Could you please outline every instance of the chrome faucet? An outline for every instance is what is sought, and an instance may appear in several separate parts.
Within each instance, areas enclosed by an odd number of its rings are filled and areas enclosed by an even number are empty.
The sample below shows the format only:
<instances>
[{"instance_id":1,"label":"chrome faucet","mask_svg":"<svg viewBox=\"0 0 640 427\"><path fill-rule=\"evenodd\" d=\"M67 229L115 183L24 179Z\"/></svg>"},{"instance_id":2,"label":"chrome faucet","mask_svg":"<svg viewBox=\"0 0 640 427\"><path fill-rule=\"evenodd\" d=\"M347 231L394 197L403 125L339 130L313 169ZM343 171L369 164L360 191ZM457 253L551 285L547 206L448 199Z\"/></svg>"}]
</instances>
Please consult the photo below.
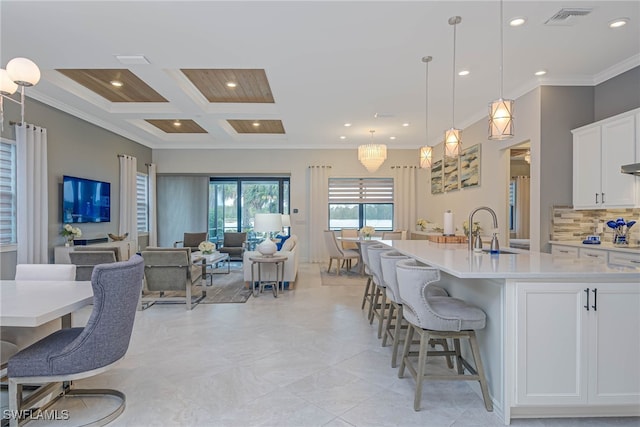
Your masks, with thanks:
<instances>
[{"instance_id":1,"label":"chrome faucet","mask_svg":"<svg viewBox=\"0 0 640 427\"><path fill-rule=\"evenodd\" d=\"M492 216L494 229L498 229L497 218L496 214L491 208L484 206L475 209L470 213L468 223L469 224L468 229L468 246L470 251L474 250L473 249L473 218L476 212L481 210L485 210L489 212ZM499 245L497 239L496 233L494 231L491 246L492 251L499 251Z\"/></svg>"}]
</instances>

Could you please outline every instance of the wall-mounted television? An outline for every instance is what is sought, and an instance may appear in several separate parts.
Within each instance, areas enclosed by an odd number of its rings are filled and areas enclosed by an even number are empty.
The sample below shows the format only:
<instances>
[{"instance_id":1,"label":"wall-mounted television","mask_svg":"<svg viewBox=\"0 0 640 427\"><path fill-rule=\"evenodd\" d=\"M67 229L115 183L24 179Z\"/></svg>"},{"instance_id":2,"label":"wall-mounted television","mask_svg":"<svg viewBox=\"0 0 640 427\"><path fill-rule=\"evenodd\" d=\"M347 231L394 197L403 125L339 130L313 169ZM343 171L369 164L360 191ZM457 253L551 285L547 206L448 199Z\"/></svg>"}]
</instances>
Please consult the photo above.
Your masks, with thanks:
<instances>
[{"instance_id":1,"label":"wall-mounted television","mask_svg":"<svg viewBox=\"0 0 640 427\"><path fill-rule=\"evenodd\" d=\"M87 223L110 222L110 183L65 175L63 178L63 196L62 219L63 223Z\"/></svg>"}]
</instances>

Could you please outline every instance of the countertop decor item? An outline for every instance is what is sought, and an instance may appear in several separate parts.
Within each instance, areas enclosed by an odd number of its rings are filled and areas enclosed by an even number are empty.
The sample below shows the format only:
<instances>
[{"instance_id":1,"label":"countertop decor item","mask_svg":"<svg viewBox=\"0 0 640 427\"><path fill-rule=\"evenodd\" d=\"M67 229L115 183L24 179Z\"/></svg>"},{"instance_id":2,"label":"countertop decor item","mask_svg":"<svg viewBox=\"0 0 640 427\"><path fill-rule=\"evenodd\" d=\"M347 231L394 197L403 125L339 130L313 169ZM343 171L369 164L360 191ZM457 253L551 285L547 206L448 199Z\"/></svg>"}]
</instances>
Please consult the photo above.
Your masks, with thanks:
<instances>
[{"instance_id":1,"label":"countertop decor item","mask_svg":"<svg viewBox=\"0 0 640 427\"><path fill-rule=\"evenodd\" d=\"M623 218L617 218L614 222L614 220L607 221L607 226L614 231L613 239L613 243L617 245L629 245L629 233L630 229L637 221L633 220L626 222Z\"/></svg>"},{"instance_id":2,"label":"countertop decor item","mask_svg":"<svg viewBox=\"0 0 640 427\"><path fill-rule=\"evenodd\" d=\"M69 224L65 224L62 229L60 234L64 237L65 237L66 243L65 241L65 246L70 246L75 238L77 237L81 237L82 236L82 232L81 231L78 227L74 227Z\"/></svg>"},{"instance_id":3,"label":"countertop decor item","mask_svg":"<svg viewBox=\"0 0 640 427\"><path fill-rule=\"evenodd\" d=\"M122 235L115 235L111 233L108 233L108 237L112 239L114 241L122 241L126 239L128 237L129 233L128 232Z\"/></svg>"}]
</instances>

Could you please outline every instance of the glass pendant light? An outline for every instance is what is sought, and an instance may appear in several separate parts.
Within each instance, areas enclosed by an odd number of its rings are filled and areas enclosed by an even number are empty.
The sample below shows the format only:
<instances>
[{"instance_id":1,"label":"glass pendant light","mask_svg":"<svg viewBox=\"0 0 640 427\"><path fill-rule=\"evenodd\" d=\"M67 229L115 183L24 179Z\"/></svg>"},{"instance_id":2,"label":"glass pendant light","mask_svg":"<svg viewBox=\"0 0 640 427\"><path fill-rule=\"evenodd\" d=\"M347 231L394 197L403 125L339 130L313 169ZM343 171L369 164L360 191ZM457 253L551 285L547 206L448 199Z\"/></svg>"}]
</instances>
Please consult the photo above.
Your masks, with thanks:
<instances>
[{"instance_id":1,"label":"glass pendant light","mask_svg":"<svg viewBox=\"0 0 640 427\"><path fill-rule=\"evenodd\" d=\"M503 99L503 1L500 2L500 98L494 101L489 104L489 134L488 139L493 140L502 140L512 138L514 134L513 112L514 100Z\"/></svg>"},{"instance_id":2,"label":"glass pendant light","mask_svg":"<svg viewBox=\"0 0 640 427\"><path fill-rule=\"evenodd\" d=\"M371 136L371 142L368 144L360 145L358 148L358 159L367 170L371 173L375 172L383 164L387 157L387 147L383 144L374 144L373 139L374 130L370 130Z\"/></svg>"},{"instance_id":3,"label":"glass pendant light","mask_svg":"<svg viewBox=\"0 0 640 427\"><path fill-rule=\"evenodd\" d=\"M445 132L445 136L444 145L445 157L457 157L459 154L461 143L461 130L454 128L455 120L455 83L456 75L455 71L456 49L456 27L461 21L461 16L455 16L448 19L448 23L453 26L453 70L452 74L453 78L452 91L452 127Z\"/></svg>"},{"instance_id":4,"label":"glass pendant light","mask_svg":"<svg viewBox=\"0 0 640 427\"><path fill-rule=\"evenodd\" d=\"M428 145L420 147L420 168L431 168L432 164L432 147ZM426 100L425 117L426 141L428 144L428 74L429 62L433 61L431 56L426 56L421 59L426 65Z\"/></svg>"}]
</instances>

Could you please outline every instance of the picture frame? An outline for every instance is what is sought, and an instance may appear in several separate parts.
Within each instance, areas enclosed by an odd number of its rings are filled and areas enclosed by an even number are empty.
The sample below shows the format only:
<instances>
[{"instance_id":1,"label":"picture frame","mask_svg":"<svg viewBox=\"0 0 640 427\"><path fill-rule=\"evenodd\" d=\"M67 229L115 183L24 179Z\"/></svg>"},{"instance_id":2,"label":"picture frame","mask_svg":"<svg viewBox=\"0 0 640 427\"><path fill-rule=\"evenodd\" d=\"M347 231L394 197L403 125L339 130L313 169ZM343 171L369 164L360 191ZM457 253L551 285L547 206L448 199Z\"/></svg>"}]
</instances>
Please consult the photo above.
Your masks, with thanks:
<instances>
[{"instance_id":1,"label":"picture frame","mask_svg":"<svg viewBox=\"0 0 640 427\"><path fill-rule=\"evenodd\" d=\"M459 185L458 173L459 169L458 164L458 157L445 157L444 162L444 177L443 188L444 192L448 192L457 190L460 188Z\"/></svg>"},{"instance_id":2,"label":"picture frame","mask_svg":"<svg viewBox=\"0 0 640 427\"><path fill-rule=\"evenodd\" d=\"M461 188L467 188L479 186L480 182L481 149L481 144L476 144L462 151L460 158L460 182Z\"/></svg>"},{"instance_id":3,"label":"picture frame","mask_svg":"<svg viewBox=\"0 0 640 427\"><path fill-rule=\"evenodd\" d=\"M433 162L431 170L431 194L439 194L443 193L443 160L438 160Z\"/></svg>"}]
</instances>

